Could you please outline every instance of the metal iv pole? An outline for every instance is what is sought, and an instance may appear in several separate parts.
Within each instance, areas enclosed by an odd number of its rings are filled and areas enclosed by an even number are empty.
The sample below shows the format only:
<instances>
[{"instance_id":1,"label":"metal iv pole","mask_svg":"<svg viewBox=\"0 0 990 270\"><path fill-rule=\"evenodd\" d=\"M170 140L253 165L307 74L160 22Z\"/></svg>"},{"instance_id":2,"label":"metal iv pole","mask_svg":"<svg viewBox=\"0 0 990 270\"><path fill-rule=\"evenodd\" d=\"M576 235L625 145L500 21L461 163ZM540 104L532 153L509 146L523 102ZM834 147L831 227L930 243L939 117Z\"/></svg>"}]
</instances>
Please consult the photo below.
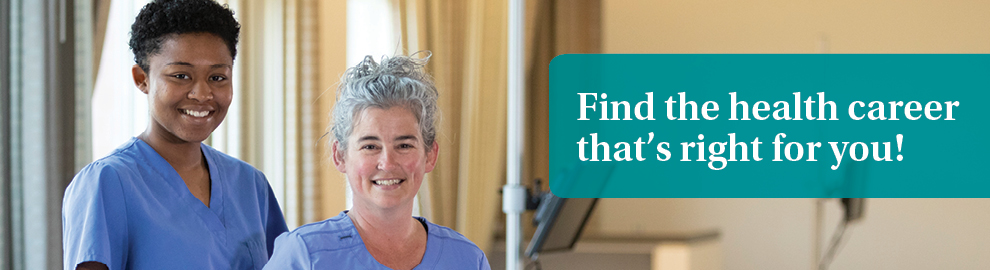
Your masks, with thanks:
<instances>
[{"instance_id":1,"label":"metal iv pole","mask_svg":"<svg viewBox=\"0 0 990 270\"><path fill-rule=\"evenodd\" d=\"M521 184L522 173L521 168L523 154L524 102L524 83L523 79L524 65L523 57L525 4L524 0L508 0L508 26L507 93L507 150L506 155L507 161L506 184L503 188L503 211L506 215L506 270L517 270L522 269L521 251L522 241L521 215L525 210L525 200L526 190Z\"/></svg>"}]
</instances>

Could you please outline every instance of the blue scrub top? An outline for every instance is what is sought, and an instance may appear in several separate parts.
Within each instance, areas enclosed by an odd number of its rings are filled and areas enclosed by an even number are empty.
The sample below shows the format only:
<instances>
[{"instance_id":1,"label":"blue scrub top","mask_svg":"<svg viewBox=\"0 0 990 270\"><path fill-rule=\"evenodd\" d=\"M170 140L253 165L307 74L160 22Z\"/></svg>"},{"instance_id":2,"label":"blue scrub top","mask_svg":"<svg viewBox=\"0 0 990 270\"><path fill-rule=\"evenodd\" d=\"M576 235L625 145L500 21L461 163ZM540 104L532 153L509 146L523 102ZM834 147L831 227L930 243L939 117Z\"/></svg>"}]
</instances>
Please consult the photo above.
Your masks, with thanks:
<instances>
[{"instance_id":1,"label":"blue scrub top","mask_svg":"<svg viewBox=\"0 0 990 270\"><path fill-rule=\"evenodd\" d=\"M344 210L337 216L323 221L302 226L289 233L282 234L276 240L276 250L265 269L390 269L375 260L366 248L352 221ZM479 269L490 270L490 266L485 255L478 247L463 236L452 229L431 223L420 217L415 217L422 223L426 224L428 236L426 249L421 263L413 269L419 270L432 269Z\"/></svg>"},{"instance_id":2,"label":"blue scrub top","mask_svg":"<svg viewBox=\"0 0 990 270\"><path fill-rule=\"evenodd\" d=\"M262 269L272 252L275 237L288 230L280 209L265 176L250 165L202 144L201 149L207 161L211 180L211 194L209 207L193 196L176 171L151 146L135 137L109 155L86 166L74 178L65 192L62 215L63 227L63 257L64 269L75 269L80 262L93 261L104 263L112 270L125 269Z\"/></svg>"}]
</instances>

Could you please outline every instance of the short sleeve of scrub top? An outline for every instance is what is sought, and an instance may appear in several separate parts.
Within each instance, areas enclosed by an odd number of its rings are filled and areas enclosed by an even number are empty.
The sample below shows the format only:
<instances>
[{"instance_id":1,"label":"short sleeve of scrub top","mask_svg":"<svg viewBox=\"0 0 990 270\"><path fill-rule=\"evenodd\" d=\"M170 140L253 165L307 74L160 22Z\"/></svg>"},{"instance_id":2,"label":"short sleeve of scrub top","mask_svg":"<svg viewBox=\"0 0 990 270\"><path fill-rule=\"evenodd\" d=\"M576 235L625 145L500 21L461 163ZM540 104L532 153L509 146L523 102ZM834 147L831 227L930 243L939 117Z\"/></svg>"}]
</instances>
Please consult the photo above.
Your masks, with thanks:
<instances>
[{"instance_id":1,"label":"short sleeve of scrub top","mask_svg":"<svg viewBox=\"0 0 990 270\"><path fill-rule=\"evenodd\" d=\"M312 269L390 269L377 262L367 250L353 223L344 211L337 216L323 221L302 226L293 231L280 235L276 240L275 252L265 269L291 269L295 270ZM414 270L439 269L474 269L491 270L486 256L479 248L462 235L451 229L431 223L420 217L415 217L426 226L428 235L426 251L420 264Z\"/></svg>"},{"instance_id":2,"label":"short sleeve of scrub top","mask_svg":"<svg viewBox=\"0 0 990 270\"><path fill-rule=\"evenodd\" d=\"M193 196L175 170L150 146L137 138L133 138L109 155L86 166L73 179L66 191L63 200L63 269L75 269L79 263L93 261L105 264L110 270L127 269L262 269L273 251L274 238L288 230L277 202L264 175L253 167L203 144L201 149L207 161L211 180L211 194L209 207Z\"/></svg>"}]
</instances>

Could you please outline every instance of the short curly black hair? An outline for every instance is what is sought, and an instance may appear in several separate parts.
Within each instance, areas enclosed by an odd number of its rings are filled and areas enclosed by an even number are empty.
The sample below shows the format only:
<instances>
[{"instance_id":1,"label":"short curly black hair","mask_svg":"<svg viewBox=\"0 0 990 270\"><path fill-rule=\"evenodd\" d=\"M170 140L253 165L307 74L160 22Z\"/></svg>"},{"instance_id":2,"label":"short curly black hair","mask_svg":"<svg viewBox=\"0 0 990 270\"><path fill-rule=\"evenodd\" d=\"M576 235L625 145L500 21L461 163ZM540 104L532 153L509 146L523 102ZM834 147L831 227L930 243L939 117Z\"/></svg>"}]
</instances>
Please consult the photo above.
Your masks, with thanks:
<instances>
[{"instance_id":1,"label":"short curly black hair","mask_svg":"<svg viewBox=\"0 0 990 270\"><path fill-rule=\"evenodd\" d=\"M231 54L232 60L236 55L236 46L241 25L233 18L233 13L226 5L222 5L212 0L153 0L142 8L131 28L131 36L129 45L134 55L135 61L146 73L149 69L147 58L151 55L158 53L164 41L174 35L189 33L209 33L220 37L226 44Z\"/></svg>"}]
</instances>

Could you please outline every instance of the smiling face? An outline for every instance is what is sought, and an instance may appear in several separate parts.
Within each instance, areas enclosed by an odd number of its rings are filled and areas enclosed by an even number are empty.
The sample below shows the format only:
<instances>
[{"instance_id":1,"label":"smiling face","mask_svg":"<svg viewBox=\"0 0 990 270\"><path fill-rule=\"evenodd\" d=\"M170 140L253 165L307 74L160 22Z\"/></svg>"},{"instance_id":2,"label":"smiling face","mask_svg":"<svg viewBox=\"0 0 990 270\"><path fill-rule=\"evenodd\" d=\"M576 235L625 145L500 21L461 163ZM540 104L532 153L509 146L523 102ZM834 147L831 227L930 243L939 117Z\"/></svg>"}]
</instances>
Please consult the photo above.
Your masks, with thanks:
<instances>
[{"instance_id":1,"label":"smiling face","mask_svg":"<svg viewBox=\"0 0 990 270\"><path fill-rule=\"evenodd\" d=\"M411 111L401 106L396 106L386 109L368 108L357 114L351 134L346 142L335 142L333 146L334 162L338 170L346 174L354 194L354 208L394 209L402 206L411 210L414 197L418 191L425 173L432 171L436 164L438 147L436 143L426 146L420 133L418 121ZM347 143L346 150L342 149L341 143Z\"/></svg>"},{"instance_id":2,"label":"smiling face","mask_svg":"<svg viewBox=\"0 0 990 270\"><path fill-rule=\"evenodd\" d=\"M177 143L198 143L206 139L218 126L224 118L232 98L231 78L233 59L224 41L216 35L203 33L190 33L170 36L163 42L159 52L148 57L148 68L147 73L136 65L132 69L135 83L140 90L148 95L151 124L146 134Z\"/></svg>"}]
</instances>

